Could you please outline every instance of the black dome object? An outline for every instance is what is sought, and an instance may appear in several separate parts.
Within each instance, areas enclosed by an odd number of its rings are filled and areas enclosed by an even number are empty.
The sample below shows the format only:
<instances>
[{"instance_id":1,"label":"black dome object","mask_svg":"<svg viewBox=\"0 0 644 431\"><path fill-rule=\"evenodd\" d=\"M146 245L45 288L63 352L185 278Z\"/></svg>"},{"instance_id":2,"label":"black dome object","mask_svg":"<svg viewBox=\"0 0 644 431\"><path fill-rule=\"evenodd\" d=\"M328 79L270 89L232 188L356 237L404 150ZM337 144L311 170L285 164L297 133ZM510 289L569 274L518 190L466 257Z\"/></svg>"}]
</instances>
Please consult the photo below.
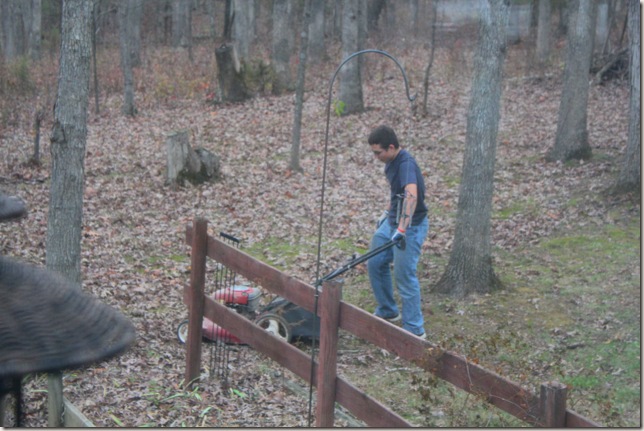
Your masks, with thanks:
<instances>
[{"instance_id":1,"label":"black dome object","mask_svg":"<svg viewBox=\"0 0 644 431\"><path fill-rule=\"evenodd\" d=\"M49 372L79 367L106 359L124 351L135 341L136 334L133 325L123 314L85 293L58 274L40 267L22 263L0 256L0 378L15 377L34 372Z\"/></svg>"},{"instance_id":2,"label":"black dome object","mask_svg":"<svg viewBox=\"0 0 644 431\"><path fill-rule=\"evenodd\" d=\"M25 215L27 211L25 203L20 198L13 196L8 196L0 193L0 221L10 220L15 219L21 217Z\"/></svg>"}]
</instances>

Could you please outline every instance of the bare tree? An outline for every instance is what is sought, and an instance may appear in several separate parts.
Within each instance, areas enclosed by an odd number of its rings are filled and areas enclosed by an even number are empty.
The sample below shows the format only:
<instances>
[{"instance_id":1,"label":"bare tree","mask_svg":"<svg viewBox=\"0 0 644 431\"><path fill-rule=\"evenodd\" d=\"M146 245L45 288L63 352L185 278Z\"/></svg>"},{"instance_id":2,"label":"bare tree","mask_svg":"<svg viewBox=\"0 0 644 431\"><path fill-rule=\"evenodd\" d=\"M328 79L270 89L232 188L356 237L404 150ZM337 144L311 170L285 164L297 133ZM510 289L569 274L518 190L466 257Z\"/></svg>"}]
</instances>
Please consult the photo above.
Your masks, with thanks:
<instances>
[{"instance_id":1,"label":"bare tree","mask_svg":"<svg viewBox=\"0 0 644 431\"><path fill-rule=\"evenodd\" d=\"M622 192L641 191L641 100L641 81L641 59L640 54L641 40L640 31L641 21L639 0L629 0L628 23L629 45L630 59L629 63L630 97L628 142L620 173L617 181L616 190Z\"/></svg>"},{"instance_id":2,"label":"bare tree","mask_svg":"<svg viewBox=\"0 0 644 431\"><path fill-rule=\"evenodd\" d=\"M121 68L124 78L124 98L121 112L127 116L135 116L136 110L134 100L134 87L133 66L136 56L132 51L136 48L136 44L130 42L134 34L130 26L131 16L136 8L140 8L141 4L140 0L123 0L118 3L119 36L120 46L120 54Z\"/></svg>"},{"instance_id":3,"label":"bare tree","mask_svg":"<svg viewBox=\"0 0 644 431\"><path fill-rule=\"evenodd\" d=\"M192 29L191 25L192 21L192 1L188 0L174 0L172 4L172 47L178 47L187 48L191 62L192 60Z\"/></svg>"},{"instance_id":4,"label":"bare tree","mask_svg":"<svg viewBox=\"0 0 644 431\"><path fill-rule=\"evenodd\" d=\"M559 110L556 136L554 146L546 153L546 161L567 161L573 159L587 159L591 157L592 151L588 141L587 120L587 113L589 82L589 73L593 50L594 28L596 4L595 0L572 0L572 7L568 29L568 42L563 87Z\"/></svg>"},{"instance_id":5,"label":"bare tree","mask_svg":"<svg viewBox=\"0 0 644 431\"><path fill-rule=\"evenodd\" d=\"M23 55L28 55L35 60L40 58L41 38L41 0L4 0L0 2L0 29L2 37L0 38L4 59L11 60Z\"/></svg>"},{"instance_id":6,"label":"bare tree","mask_svg":"<svg viewBox=\"0 0 644 431\"><path fill-rule=\"evenodd\" d=\"M42 0L31 0L28 2L28 13L25 17L24 21L26 30L28 34L27 51L32 60L39 60L41 56L42 23Z\"/></svg>"},{"instance_id":7,"label":"bare tree","mask_svg":"<svg viewBox=\"0 0 644 431\"><path fill-rule=\"evenodd\" d=\"M312 3L316 0L306 0L304 5L300 46L300 53L297 76L296 91L296 98L292 138L291 155L289 168L294 171L301 172L302 170L300 163L301 133L301 125L303 105L306 66L307 62L307 53L309 46L309 30L311 26L311 15Z\"/></svg>"},{"instance_id":8,"label":"bare tree","mask_svg":"<svg viewBox=\"0 0 644 431\"><path fill-rule=\"evenodd\" d=\"M550 46L551 28L550 24L551 20L551 0L538 0L538 22L537 27L536 50L537 61L540 66L544 66L548 61L550 54Z\"/></svg>"},{"instance_id":9,"label":"bare tree","mask_svg":"<svg viewBox=\"0 0 644 431\"><path fill-rule=\"evenodd\" d=\"M436 41L436 32L437 10L437 0L432 0L432 14L431 31L430 44L431 42L430 54L428 64L425 70L423 85L423 91L424 95L423 100L423 114L426 115L428 114L428 102L429 84L429 80L431 69L433 65Z\"/></svg>"},{"instance_id":10,"label":"bare tree","mask_svg":"<svg viewBox=\"0 0 644 431\"><path fill-rule=\"evenodd\" d=\"M92 16L95 2L86 0L64 0L62 7L62 26L58 86L50 148L52 161L51 182L46 243L46 267L63 275L81 288L81 240L84 176L84 160L86 145L89 96ZM63 402L62 397L62 375L58 373L49 376L49 414L48 423L50 427L60 427L62 423Z\"/></svg>"},{"instance_id":11,"label":"bare tree","mask_svg":"<svg viewBox=\"0 0 644 431\"><path fill-rule=\"evenodd\" d=\"M360 58L347 62L339 72L340 82L340 101L345 105L341 113L345 114L364 112L364 107L362 87L361 66ZM348 57L354 53L361 50L361 27L363 23L363 17L365 1L360 0L343 2L342 27L342 55L343 59Z\"/></svg>"},{"instance_id":12,"label":"bare tree","mask_svg":"<svg viewBox=\"0 0 644 431\"><path fill-rule=\"evenodd\" d=\"M292 13L293 5L291 0L273 0L272 21L273 21L272 36L272 53L271 57L274 74L272 89L273 94L278 95L292 87L292 80L290 68L290 61L292 48L293 44L292 39Z\"/></svg>"},{"instance_id":13,"label":"bare tree","mask_svg":"<svg viewBox=\"0 0 644 431\"><path fill-rule=\"evenodd\" d=\"M309 35L308 39L309 51L309 57L311 62L316 63L323 62L326 58L325 31L325 7L326 1L322 0L313 0L311 6L311 23L308 31Z\"/></svg>"},{"instance_id":14,"label":"bare tree","mask_svg":"<svg viewBox=\"0 0 644 431\"><path fill-rule=\"evenodd\" d=\"M467 124L466 143L459 196L454 242L447 268L435 288L435 291L461 297L473 292L487 293L502 287L502 283L495 273L492 265L491 248L491 217L495 160L502 88L502 75L506 49L506 29L509 13L508 0L489 0L483 5L480 17L479 42L475 58L475 74L473 79Z\"/></svg>"}]
</instances>

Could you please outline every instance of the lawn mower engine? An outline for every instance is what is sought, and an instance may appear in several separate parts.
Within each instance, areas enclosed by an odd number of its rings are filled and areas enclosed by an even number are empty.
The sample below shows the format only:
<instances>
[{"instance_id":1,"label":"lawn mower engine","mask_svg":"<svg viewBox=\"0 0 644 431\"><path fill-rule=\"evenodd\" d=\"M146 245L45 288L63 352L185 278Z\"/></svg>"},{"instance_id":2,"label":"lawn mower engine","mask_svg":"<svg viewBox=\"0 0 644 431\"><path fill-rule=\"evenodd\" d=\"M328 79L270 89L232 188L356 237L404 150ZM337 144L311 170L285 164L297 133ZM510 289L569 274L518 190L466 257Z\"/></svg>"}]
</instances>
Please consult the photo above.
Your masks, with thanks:
<instances>
[{"instance_id":1,"label":"lawn mower engine","mask_svg":"<svg viewBox=\"0 0 644 431\"><path fill-rule=\"evenodd\" d=\"M229 308L233 309L251 321L257 316L261 294L261 290L257 288L241 285L237 285L232 287L216 291L212 296L213 300L222 304ZM204 317L202 324L203 337L213 341L220 340L223 342L233 344L240 344L243 342L229 332L208 319Z\"/></svg>"},{"instance_id":2,"label":"lawn mower engine","mask_svg":"<svg viewBox=\"0 0 644 431\"><path fill-rule=\"evenodd\" d=\"M218 290L211 296L213 300L234 310L250 320L254 320L258 315L261 293L261 289L242 285L236 285L232 287ZM242 344L241 340L229 332L205 317L202 322L202 337L208 341L220 341L231 344ZM188 330L188 320L186 319L179 324L177 331L177 335L180 342L184 344L187 340Z\"/></svg>"},{"instance_id":3,"label":"lawn mower engine","mask_svg":"<svg viewBox=\"0 0 644 431\"><path fill-rule=\"evenodd\" d=\"M236 311L268 332L288 343L295 339L319 337L319 322L314 323L314 315L282 297L276 297L267 305L260 308L260 299L262 294L260 289L241 285L237 285L230 288L221 289L212 294L212 299ZM207 341L220 341L230 344L242 344L241 340L223 328L204 317L202 324L202 336ZM187 318L178 325L177 334L179 341L184 344L187 340L188 328Z\"/></svg>"}]
</instances>

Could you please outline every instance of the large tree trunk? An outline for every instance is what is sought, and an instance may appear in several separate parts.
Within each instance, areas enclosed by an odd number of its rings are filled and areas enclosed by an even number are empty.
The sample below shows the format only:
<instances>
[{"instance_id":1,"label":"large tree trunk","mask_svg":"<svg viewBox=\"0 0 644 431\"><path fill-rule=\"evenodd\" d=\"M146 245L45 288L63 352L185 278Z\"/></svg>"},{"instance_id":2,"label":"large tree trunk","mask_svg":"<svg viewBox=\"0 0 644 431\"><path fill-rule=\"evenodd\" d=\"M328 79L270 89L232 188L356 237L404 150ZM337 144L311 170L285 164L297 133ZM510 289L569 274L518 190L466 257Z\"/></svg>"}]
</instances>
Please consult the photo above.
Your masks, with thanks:
<instances>
[{"instance_id":1,"label":"large tree trunk","mask_svg":"<svg viewBox=\"0 0 644 431\"><path fill-rule=\"evenodd\" d=\"M629 68L630 92L629 120L628 143L621 169L617 182L616 189L621 192L641 191L641 93L641 74L641 62L640 51L641 43L640 28L641 22L639 0L629 0L628 23L630 62Z\"/></svg>"},{"instance_id":2,"label":"large tree trunk","mask_svg":"<svg viewBox=\"0 0 644 431\"><path fill-rule=\"evenodd\" d=\"M592 151L588 141L587 120L587 113L589 82L589 73L593 49L594 29L596 2L592 0L573 0L571 15L571 21L568 27L568 45L563 88L559 110L555 145L546 153L546 161L567 161L573 159L587 159L591 157Z\"/></svg>"},{"instance_id":3,"label":"large tree trunk","mask_svg":"<svg viewBox=\"0 0 644 431\"><path fill-rule=\"evenodd\" d=\"M62 274L80 287L81 281L81 243L84 173L84 160L86 145L91 52L91 26L94 1L82 0L64 0L63 4L60 61L58 79L58 86L50 148L52 161L51 181L46 246L46 268ZM48 385L49 389L49 409L48 426L59 428L62 424L62 375L58 373L50 376Z\"/></svg>"},{"instance_id":4,"label":"large tree trunk","mask_svg":"<svg viewBox=\"0 0 644 431\"><path fill-rule=\"evenodd\" d=\"M292 0L274 0L273 4L272 19L273 23L272 36L272 65L274 73L272 92L276 96L288 90L292 89L292 80L290 68L290 60L293 42L292 41L292 19L291 15L292 9Z\"/></svg>"},{"instance_id":5,"label":"large tree trunk","mask_svg":"<svg viewBox=\"0 0 644 431\"><path fill-rule=\"evenodd\" d=\"M234 21L232 25L232 37L235 43L236 51L240 61L245 62L249 60L251 46L255 38L255 0L234 0L232 7L234 12Z\"/></svg>"},{"instance_id":6,"label":"large tree trunk","mask_svg":"<svg viewBox=\"0 0 644 431\"><path fill-rule=\"evenodd\" d=\"M346 115L354 113L359 113L364 111L363 93L362 90L361 66L360 56L344 64L339 73L340 81L340 101L344 103L344 106L342 114ZM348 1L343 4L342 35L342 57L345 59L354 53L361 50L360 39L360 30L362 23L362 15L364 11L362 9L363 1L359 0Z\"/></svg>"},{"instance_id":7,"label":"large tree trunk","mask_svg":"<svg viewBox=\"0 0 644 431\"><path fill-rule=\"evenodd\" d=\"M325 40L325 1L317 0L319 1L312 1L311 10L311 21L308 31L309 35L308 40L309 47L308 56L311 62L316 64L327 60Z\"/></svg>"},{"instance_id":8,"label":"large tree trunk","mask_svg":"<svg viewBox=\"0 0 644 431\"><path fill-rule=\"evenodd\" d=\"M482 8L479 35L479 45L476 54L471 99L468 113L466 143L459 196L455 235L453 246L448 265L436 287L436 291L462 297L474 292L486 294L503 286L493 270L491 252L491 217L496 149L502 87L502 75L506 49L506 28L508 17L508 0L489 0Z\"/></svg>"}]
</instances>

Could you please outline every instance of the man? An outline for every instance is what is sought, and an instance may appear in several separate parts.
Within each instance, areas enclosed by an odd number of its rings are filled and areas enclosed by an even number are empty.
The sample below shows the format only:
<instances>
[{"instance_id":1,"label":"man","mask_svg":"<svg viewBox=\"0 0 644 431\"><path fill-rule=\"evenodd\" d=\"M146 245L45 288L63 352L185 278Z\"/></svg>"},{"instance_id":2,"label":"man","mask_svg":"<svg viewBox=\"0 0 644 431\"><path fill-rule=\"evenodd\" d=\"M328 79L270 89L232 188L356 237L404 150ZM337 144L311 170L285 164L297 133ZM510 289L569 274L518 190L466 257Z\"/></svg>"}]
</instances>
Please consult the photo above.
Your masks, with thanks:
<instances>
[{"instance_id":1,"label":"man","mask_svg":"<svg viewBox=\"0 0 644 431\"><path fill-rule=\"evenodd\" d=\"M420 287L416 273L422 245L426 237L429 225L427 208L425 204L425 186L421 171L412 155L400 147L396 134L392 128L383 125L374 129L367 139L376 158L385 164L385 174L390 186L390 205L378 222L378 227L372 238L371 245L372 250L392 240L396 242L396 247L392 247L371 258L367 264L370 283L378 305L374 314L391 322L400 320L402 314L402 328L425 339L424 319L421 308ZM392 278L390 268L392 261L394 265L394 278L403 305L401 314L394 299Z\"/></svg>"}]
</instances>

